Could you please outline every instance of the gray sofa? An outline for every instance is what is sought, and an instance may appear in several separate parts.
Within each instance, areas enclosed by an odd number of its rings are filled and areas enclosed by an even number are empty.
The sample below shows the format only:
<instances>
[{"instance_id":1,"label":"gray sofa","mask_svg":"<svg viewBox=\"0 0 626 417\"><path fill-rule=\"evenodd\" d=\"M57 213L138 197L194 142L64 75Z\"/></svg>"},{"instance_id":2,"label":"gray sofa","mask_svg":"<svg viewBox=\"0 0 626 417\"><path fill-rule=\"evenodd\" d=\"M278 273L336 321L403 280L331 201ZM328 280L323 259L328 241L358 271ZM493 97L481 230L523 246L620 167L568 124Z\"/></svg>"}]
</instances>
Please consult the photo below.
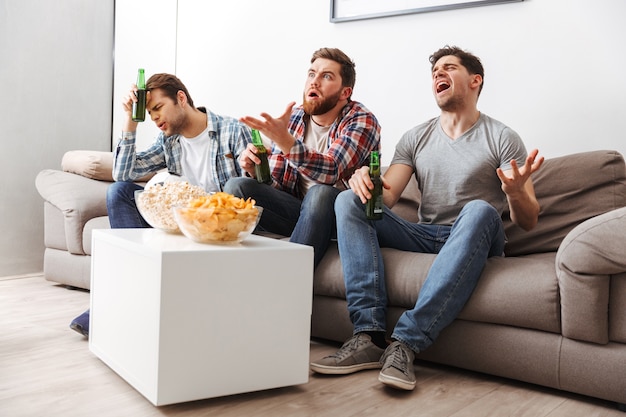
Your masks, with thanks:
<instances>
[{"instance_id":1,"label":"gray sofa","mask_svg":"<svg viewBox=\"0 0 626 417\"><path fill-rule=\"evenodd\" d=\"M539 224L531 232L524 232L511 223L506 212L504 218L508 240L505 257L489 259L477 288L458 319L444 331L432 347L418 355L419 359L450 365L613 401L623 405L626 401L626 241L626 169L622 155L614 151L595 151L548 159L533 177L537 196L541 206ZM47 279L74 287L89 288L90 230L108 227L104 197L108 182L61 170L44 170L37 177L36 186L44 200L45 230L45 251L44 274ZM315 273L312 330L313 337L342 342L351 335L352 328L347 312L341 266L336 246L331 246ZM389 297L389 330L405 308L413 306L434 256L383 248ZM406 218L415 220L419 196L417 185L413 180L394 209Z\"/></svg>"}]
</instances>

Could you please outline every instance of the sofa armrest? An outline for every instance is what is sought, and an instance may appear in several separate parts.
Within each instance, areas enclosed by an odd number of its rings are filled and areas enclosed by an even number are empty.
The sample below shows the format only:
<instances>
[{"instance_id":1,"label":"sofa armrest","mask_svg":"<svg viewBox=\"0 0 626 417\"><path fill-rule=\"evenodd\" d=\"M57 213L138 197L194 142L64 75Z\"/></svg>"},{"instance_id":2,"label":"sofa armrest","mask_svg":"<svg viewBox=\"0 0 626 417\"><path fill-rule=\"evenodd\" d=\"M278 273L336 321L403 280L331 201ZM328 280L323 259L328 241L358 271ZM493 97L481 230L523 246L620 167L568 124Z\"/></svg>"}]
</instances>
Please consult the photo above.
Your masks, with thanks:
<instances>
[{"instance_id":1,"label":"sofa armrest","mask_svg":"<svg viewBox=\"0 0 626 417\"><path fill-rule=\"evenodd\" d=\"M582 223L569 232L559 247L556 258L556 266L561 298L562 333L565 337L586 341L605 344L609 342L609 303L611 276L626 272L626 257L624 251L626 244L626 206L592 218Z\"/></svg>"},{"instance_id":2,"label":"sofa armrest","mask_svg":"<svg viewBox=\"0 0 626 417\"><path fill-rule=\"evenodd\" d=\"M69 253L85 255L82 240L84 226L91 219L107 215L106 200L106 191L111 182L90 179L83 176L57 170L47 169L40 172L37 176L35 182L36 187L42 198L60 210L64 217L64 229Z\"/></svg>"}]
</instances>

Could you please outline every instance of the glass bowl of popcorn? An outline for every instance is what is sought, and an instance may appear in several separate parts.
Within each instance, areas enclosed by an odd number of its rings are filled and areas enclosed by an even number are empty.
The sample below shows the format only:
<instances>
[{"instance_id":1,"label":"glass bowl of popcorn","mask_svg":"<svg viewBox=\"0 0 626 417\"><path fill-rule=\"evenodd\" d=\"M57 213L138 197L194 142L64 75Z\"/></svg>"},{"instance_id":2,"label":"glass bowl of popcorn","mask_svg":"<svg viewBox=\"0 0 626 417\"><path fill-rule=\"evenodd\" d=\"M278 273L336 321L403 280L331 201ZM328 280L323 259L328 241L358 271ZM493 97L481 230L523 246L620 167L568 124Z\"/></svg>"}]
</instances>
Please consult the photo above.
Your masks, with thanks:
<instances>
[{"instance_id":1,"label":"glass bowl of popcorn","mask_svg":"<svg viewBox=\"0 0 626 417\"><path fill-rule=\"evenodd\" d=\"M148 186L143 190L137 190L135 193L135 201L139 212L149 225L154 228L170 233L180 233L179 227L175 219L172 211L172 207L186 204L193 199L206 195L206 191L201 187L192 185L186 181L167 181L169 182L157 183Z\"/></svg>"},{"instance_id":2,"label":"glass bowl of popcorn","mask_svg":"<svg viewBox=\"0 0 626 417\"><path fill-rule=\"evenodd\" d=\"M255 229L261 217L263 208L255 205L254 200L250 199L245 200L223 192L219 192L197 198L185 205L173 207L174 217L182 233L191 240L201 243L224 244L238 244L247 238Z\"/></svg>"}]
</instances>

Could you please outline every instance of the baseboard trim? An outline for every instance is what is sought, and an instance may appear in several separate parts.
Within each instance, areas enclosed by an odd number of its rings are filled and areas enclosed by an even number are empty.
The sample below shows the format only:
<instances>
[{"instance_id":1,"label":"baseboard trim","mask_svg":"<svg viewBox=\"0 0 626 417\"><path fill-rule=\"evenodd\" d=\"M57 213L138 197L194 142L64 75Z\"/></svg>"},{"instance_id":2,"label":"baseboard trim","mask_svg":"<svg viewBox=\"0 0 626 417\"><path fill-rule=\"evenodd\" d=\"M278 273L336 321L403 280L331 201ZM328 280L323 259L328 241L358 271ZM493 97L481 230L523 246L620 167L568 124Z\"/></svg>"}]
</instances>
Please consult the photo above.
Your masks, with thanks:
<instances>
[{"instance_id":1,"label":"baseboard trim","mask_svg":"<svg viewBox=\"0 0 626 417\"><path fill-rule=\"evenodd\" d=\"M39 272L33 273L18 275L13 275L0 277L0 281L5 281L18 279L22 279L39 277L43 277L43 271Z\"/></svg>"}]
</instances>

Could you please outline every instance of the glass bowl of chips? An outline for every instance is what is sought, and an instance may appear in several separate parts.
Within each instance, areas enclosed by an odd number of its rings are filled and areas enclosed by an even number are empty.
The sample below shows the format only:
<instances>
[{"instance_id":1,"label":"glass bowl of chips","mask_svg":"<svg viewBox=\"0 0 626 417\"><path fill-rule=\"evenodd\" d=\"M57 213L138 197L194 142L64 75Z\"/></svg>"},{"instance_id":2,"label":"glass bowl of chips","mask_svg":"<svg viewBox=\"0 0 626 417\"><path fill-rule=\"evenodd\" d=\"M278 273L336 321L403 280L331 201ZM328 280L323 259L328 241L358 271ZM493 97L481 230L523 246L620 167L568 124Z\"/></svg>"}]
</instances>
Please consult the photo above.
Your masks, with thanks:
<instances>
[{"instance_id":1,"label":"glass bowl of chips","mask_svg":"<svg viewBox=\"0 0 626 417\"><path fill-rule=\"evenodd\" d=\"M174 207L172 210L178 226L184 235L195 242L218 244L239 244L252 233L260 220L263 208L255 205L255 201L251 199L245 200L223 192L219 192L194 199L186 205Z\"/></svg>"},{"instance_id":2,"label":"glass bowl of chips","mask_svg":"<svg viewBox=\"0 0 626 417\"><path fill-rule=\"evenodd\" d=\"M206 195L206 191L201 187L192 185L185 181L171 181L173 182L158 183L147 187L143 190L139 190L135 191L135 200L138 210L141 215L151 227L170 233L180 233L180 230L172 212L172 207L179 205L185 204L196 198Z\"/></svg>"}]
</instances>

